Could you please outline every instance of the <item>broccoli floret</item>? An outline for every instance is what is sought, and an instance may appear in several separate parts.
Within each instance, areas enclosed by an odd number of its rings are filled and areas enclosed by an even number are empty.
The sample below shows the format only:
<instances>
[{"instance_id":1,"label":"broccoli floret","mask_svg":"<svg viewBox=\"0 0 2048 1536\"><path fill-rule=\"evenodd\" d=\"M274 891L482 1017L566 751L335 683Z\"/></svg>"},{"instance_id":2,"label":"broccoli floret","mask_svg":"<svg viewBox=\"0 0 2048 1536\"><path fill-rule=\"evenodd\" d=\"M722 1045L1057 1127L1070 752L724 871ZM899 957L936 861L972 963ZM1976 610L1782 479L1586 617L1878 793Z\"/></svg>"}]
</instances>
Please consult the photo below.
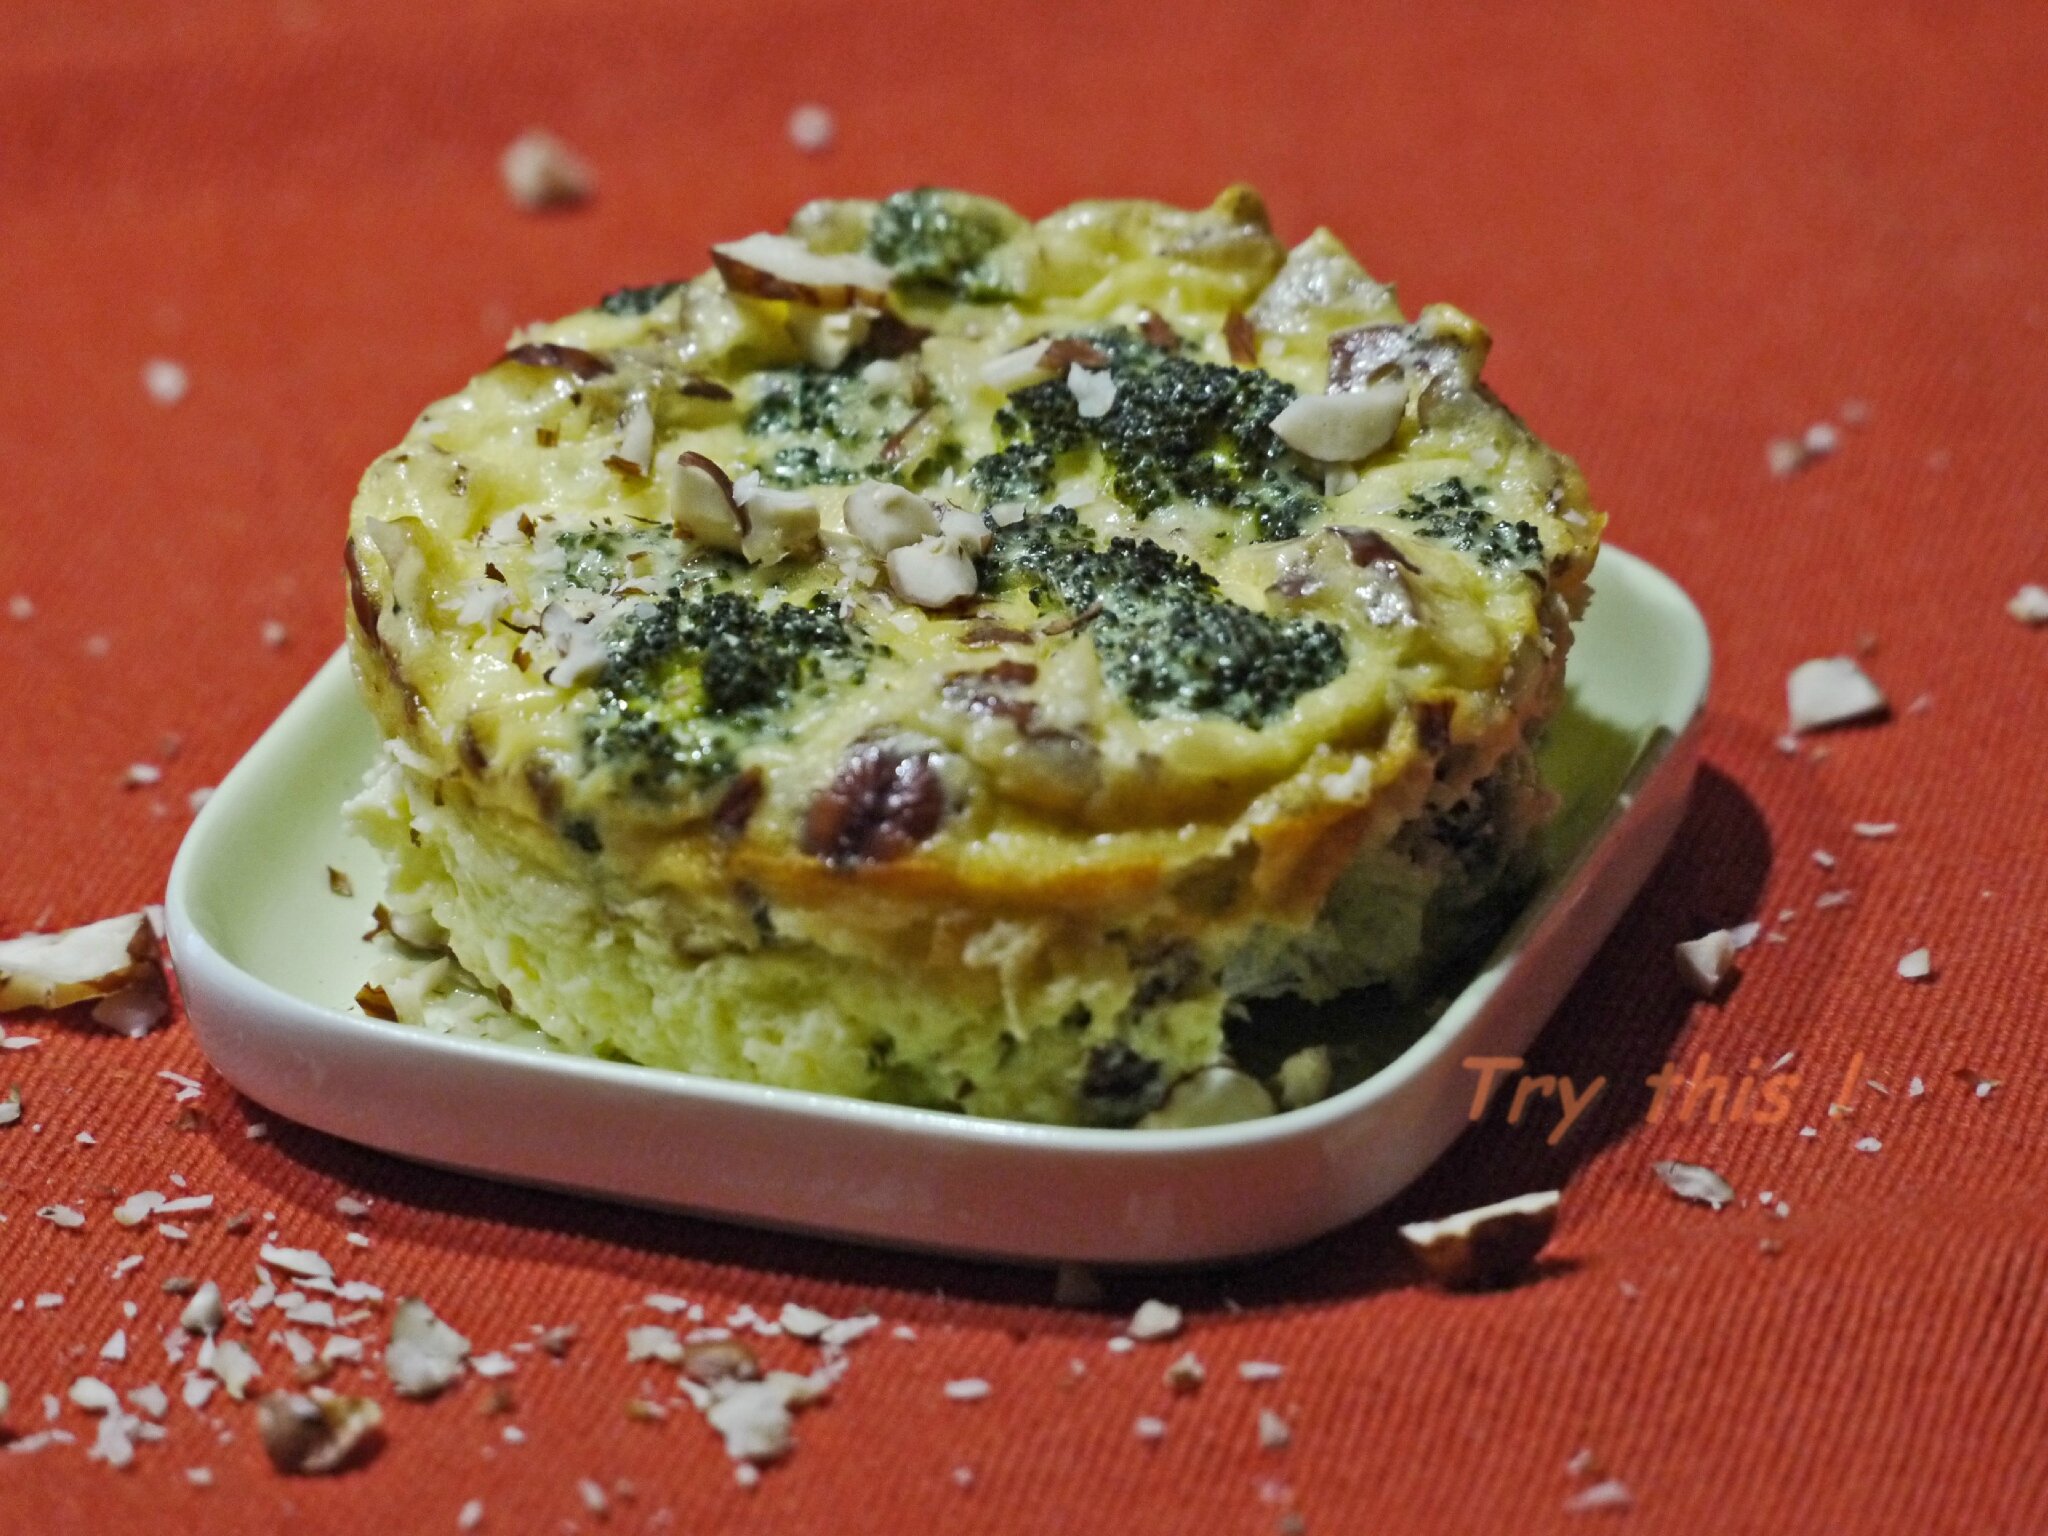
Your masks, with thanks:
<instances>
[{"instance_id":1,"label":"broccoli floret","mask_svg":"<svg viewBox=\"0 0 2048 1536\"><path fill-rule=\"evenodd\" d=\"M987 301L1008 296L999 283L975 268L1022 224L1015 214L995 202L950 190L927 187L898 193L881 202L869 231L868 250L873 257L892 268L898 282L944 289L974 300Z\"/></svg>"},{"instance_id":2,"label":"broccoli floret","mask_svg":"<svg viewBox=\"0 0 2048 1536\"><path fill-rule=\"evenodd\" d=\"M1125 331L1090 337L1108 354L1117 392L1106 416L1085 420L1066 381L1057 378L1019 390L996 420L1008 446L973 467L974 484L992 501L1044 495L1052 484L1056 459L1091 442L1101 450L1111 493L1142 516L1179 500L1249 513L1261 539L1293 538L1321 506L1319 489L1270 429L1271 422L1297 394L1292 386L1259 370L1225 367L1147 345Z\"/></svg>"},{"instance_id":3,"label":"broccoli floret","mask_svg":"<svg viewBox=\"0 0 2048 1536\"><path fill-rule=\"evenodd\" d=\"M1402 506L1394 508L1394 515L1414 523L1420 534L1474 555L1485 563L1540 570L1544 555L1539 529L1524 520L1504 520L1484 510L1478 499L1488 494L1488 487L1468 485L1461 476L1453 476L1434 486L1412 492Z\"/></svg>"},{"instance_id":4,"label":"broccoli floret","mask_svg":"<svg viewBox=\"0 0 2048 1536\"><path fill-rule=\"evenodd\" d=\"M677 586L625 626L597 689L597 704L587 726L586 747L593 762L621 768L635 788L651 793L677 784L701 786L734 773L744 744L830 673L858 677L872 646L845 622L834 599L822 593L803 604L762 605L736 592Z\"/></svg>"},{"instance_id":5,"label":"broccoli floret","mask_svg":"<svg viewBox=\"0 0 2048 1536\"><path fill-rule=\"evenodd\" d=\"M1151 540L1119 537L1097 548L1070 508L1057 507L1000 531L987 568L992 587L1024 586L1036 603L1092 615L1087 628L1107 676L1141 717L1170 712L1219 713L1256 728L1303 694L1340 676L1346 663L1342 633L1322 621L1276 619L1231 601L1203 567ZM1165 634L1175 638L1172 647L1159 644Z\"/></svg>"},{"instance_id":6,"label":"broccoli floret","mask_svg":"<svg viewBox=\"0 0 2048 1536\"><path fill-rule=\"evenodd\" d=\"M603 312L616 316L645 316L684 285L679 280L643 286L620 288L605 295L598 306Z\"/></svg>"}]
</instances>

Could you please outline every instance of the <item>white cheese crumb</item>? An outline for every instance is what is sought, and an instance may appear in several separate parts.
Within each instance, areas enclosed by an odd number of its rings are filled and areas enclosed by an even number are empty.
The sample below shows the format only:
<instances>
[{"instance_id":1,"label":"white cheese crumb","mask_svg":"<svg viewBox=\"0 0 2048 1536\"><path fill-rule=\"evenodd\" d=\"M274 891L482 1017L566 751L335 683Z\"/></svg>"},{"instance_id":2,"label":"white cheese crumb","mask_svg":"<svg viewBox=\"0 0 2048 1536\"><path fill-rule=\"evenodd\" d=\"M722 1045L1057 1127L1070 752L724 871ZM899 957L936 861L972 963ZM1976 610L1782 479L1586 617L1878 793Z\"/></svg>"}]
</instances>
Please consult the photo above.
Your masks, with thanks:
<instances>
[{"instance_id":1,"label":"white cheese crumb","mask_svg":"<svg viewBox=\"0 0 2048 1536\"><path fill-rule=\"evenodd\" d=\"M1257 1419L1257 1438L1261 1449L1276 1450L1284 1448L1290 1444L1292 1437L1291 1429L1286 1420L1272 1409L1261 1409Z\"/></svg>"},{"instance_id":2,"label":"white cheese crumb","mask_svg":"<svg viewBox=\"0 0 2048 1536\"><path fill-rule=\"evenodd\" d=\"M2039 584L2029 583L2021 587L2007 604L2007 612L2018 622L2033 627L2048 625L2048 587Z\"/></svg>"},{"instance_id":3,"label":"white cheese crumb","mask_svg":"<svg viewBox=\"0 0 2048 1536\"><path fill-rule=\"evenodd\" d=\"M1840 434L1832 424L1821 422L1809 426L1802 440L1802 447L1809 456L1820 457L1834 453L1840 447Z\"/></svg>"},{"instance_id":4,"label":"white cheese crumb","mask_svg":"<svg viewBox=\"0 0 2048 1536\"><path fill-rule=\"evenodd\" d=\"M164 407L174 406L184 399L189 389L189 378L186 368L171 359L155 358L144 363L141 375L144 389L153 402Z\"/></svg>"},{"instance_id":5,"label":"white cheese crumb","mask_svg":"<svg viewBox=\"0 0 2048 1536\"><path fill-rule=\"evenodd\" d=\"M945 1397L952 1401L965 1403L981 1401L990 1396L992 1389L988 1381L978 1378L964 1378L947 1381L943 1389Z\"/></svg>"},{"instance_id":6,"label":"white cheese crumb","mask_svg":"<svg viewBox=\"0 0 2048 1536\"><path fill-rule=\"evenodd\" d=\"M472 1498L464 1503L458 1513L455 1526L459 1532L468 1532L476 1530L482 1523L485 1509L484 1502L477 1498Z\"/></svg>"},{"instance_id":7,"label":"white cheese crumb","mask_svg":"<svg viewBox=\"0 0 2048 1536\"><path fill-rule=\"evenodd\" d=\"M280 621L273 619L265 621L261 627L260 636L265 647L274 650L282 649L288 643L289 633L287 626Z\"/></svg>"},{"instance_id":8,"label":"white cheese crumb","mask_svg":"<svg viewBox=\"0 0 2048 1536\"><path fill-rule=\"evenodd\" d=\"M86 1216L80 1211L67 1205L49 1205L39 1209L36 1214L41 1218L60 1228L74 1230L83 1227L86 1223Z\"/></svg>"},{"instance_id":9,"label":"white cheese crumb","mask_svg":"<svg viewBox=\"0 0 2048 1536\"><path fill-rule=\"evenodd\" d=\"M147 762L136 762L130 764L124 772L123 782L126 787L144 787L154 785L161 781L163 771L157 766Z\"/></svg>"},{"instance_id":10,"label":"white cheese crumb","mask_svg":"<svg viewBox=\"0 0 2048 1536\"><path fill-rule=\"evenodd\" d=\"M1766 461L1769 472L1776 478L1786 478L1801 469L1806 461L1805 453L1799 442L1786 438L1777 438L1769 441L1766 446Z\"/></svg>"},{"instance_id":11,"label":"white cheese crumb","mask_svg":"<svg viewBox=\"0 0 2048 1536\"><path fill-rule=\"evenodd\" d=\"M1158 1443L1166 1437L1167 1427L1164 1421L1157 1417L1148 1415L1137 1418L1134 1424L1134 1432L1139 1439L1151 1443Z\"/></svg>"},{"instance_id":12,"label":"white cheese crumb","mask_svg":"<svg viewBox=\"0 0 2048 1536\"><path fill-rule=\"evenodd\" d=\"M125 1329L117 1328L108 1338L99 1350L99 1358L110 1363L118 1363L126 1360L128 1352L128 1339Z\"/></svg>"},{"instance_id":13,"label":"white cheese crumb","mask_svg":"<svg viewBox=\"0 0 2048 1536\"><path fill-rule=\"evenodd\" d=\"M1257 1360L1250 1360L1239 1363L1238 1372L1241 1379L1248 1382L1262 1382L1280 1379L1284 1372L1284 1367L1277 1363Z\"/></svg>"},{"instance_id":14,"label":"white cheese crumb","mask_svg":"<svg viewBox=\"0 0 2048 1536\"><path fill-rule=\"evenodd\" d=\"M1881 1150L1883 1143L1875 1136L1865 1136L1854 1143L1854 1150L1868 1154L1873 1154Z\"/></svg>"},{"instance_id":15,"label":"white cheese crumb","mask_svg":"<svg viewBox=\"0 0 2048 1536\"><path fill-rule=\"evenodd\" d=\"M1857 822L1852 824L1852 830L1857 837L1870 840L1879 840L1891 838L1897 834L1899 828L1897 823Z\"/></svg>"},{"instance_id":16,"label":"white cheese crumb","mask_svg":"<svg viewBox=\"0 0 2048 1536\"><path fill-rule=\"evenodd\" d=\"M792 145L804 153L819 154L831 147L836 135L836 123L833 113L827 108L817 103L803 103L792 109L787 124L787 133Z\"/></svg>"},{"instance_id":17,"label":"white cheese crumb","mask_svg":"<svg viewBox=\"0 0 2048 1536\"><path fill-rule=\"evenodd\" d=\"M1900 977L1912 981L1924 981L1932 976L1931 952L1928 948L1922 947L1909 952L1900 959L1897 965L1897 972Z\"/></svg>"},{"instance_id":18,"label":"white cheese crumb","mask_svg":"<svg viewBox=\"0 0 2048 1536\"><path fill-rule=\"evenodd\" d=\"M783 1331L793 1337L803 1340L815 1340L821 1337L834 1321L828 1314L790 1301L782 1307L778 1320Z\"/></svg>"},{"instance_id":19,"label":"white cheese crumb","mask_svg":"<svg viewBox=\"0 0 2048 1536\"><path fill-rule=\"evenodd\" d=\"M10 617L17 621L25 622L34 617L36 610L33 600L24 594L18 594L11 597L8 602L8 612Z\"/></svg>"}]
</instances>

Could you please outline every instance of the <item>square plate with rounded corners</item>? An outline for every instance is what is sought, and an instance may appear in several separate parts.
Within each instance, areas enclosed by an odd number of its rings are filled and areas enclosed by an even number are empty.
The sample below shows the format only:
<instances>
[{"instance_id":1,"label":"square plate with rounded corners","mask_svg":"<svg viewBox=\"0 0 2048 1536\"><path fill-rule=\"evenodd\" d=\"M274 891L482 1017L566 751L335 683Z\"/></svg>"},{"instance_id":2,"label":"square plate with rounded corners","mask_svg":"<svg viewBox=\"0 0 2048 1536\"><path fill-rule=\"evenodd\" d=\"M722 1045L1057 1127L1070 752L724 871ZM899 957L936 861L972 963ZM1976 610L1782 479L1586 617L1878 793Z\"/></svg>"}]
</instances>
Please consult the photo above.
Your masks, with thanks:
<instances>
[{"instance_id":1,"label":"square plate with rounded corners","mask_svg":"<svg viewBox=\"0 0 2048 1536\"><path fill-rule=\"evenodd\" d=\"M1470 1055L1521 1055L1659 860L1686 809L1711 658L1704 623L1681 589L1644 561L1608 547L1569 664L1567 698L1543 746L1544 771L1565 802L1548 835L1547 874L1511 927L1448 1008L1382 1070L1312 1106L1254 1122L1191 1131L1106 1131L1010 1123L708 1078L379 1022L346 1011L370 958L360 939L381 886L378 856L344 827L338 810L359 784L379 744L341 653L329 661L219 787L188 833L168 883L169 940L194 1033L216 1068L251 1098L305 1125L407 1157L498 1178L767 1226L979 1257L1172 1265L1255 1253L1300 1243L1384 1204L1443 1153L1468 1122ZM353 899L329 891L328 865L351 876Z\"/></svg>"}]
</instances>

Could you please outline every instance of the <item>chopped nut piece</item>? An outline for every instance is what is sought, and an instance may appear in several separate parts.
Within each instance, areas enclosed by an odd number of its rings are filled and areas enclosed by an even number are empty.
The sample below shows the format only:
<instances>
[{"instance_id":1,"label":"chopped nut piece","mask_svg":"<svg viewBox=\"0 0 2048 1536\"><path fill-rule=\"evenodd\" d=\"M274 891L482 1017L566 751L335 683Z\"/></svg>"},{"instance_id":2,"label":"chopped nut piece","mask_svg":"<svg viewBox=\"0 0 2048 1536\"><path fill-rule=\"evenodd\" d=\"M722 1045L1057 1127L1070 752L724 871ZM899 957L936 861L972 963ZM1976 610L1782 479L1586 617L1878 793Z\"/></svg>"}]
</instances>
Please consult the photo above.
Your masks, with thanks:
<instances>
[{"instance_id":1,"label":"chopped nut piece","mask_svg":"<svg viewBox=\"0 0 2048 1536\"><path fill-rule=\"evenodd\" d=\"M1190 1350L1174 1360L1163 1373L1163 1381L1170 1390L1178 1394L1190 1394L1198 1390L1206 1379L1206 1370L1197 1356Z\"/></svg>"},{"instance_id":2,"label":"chopped nut piece","mask_svg":"<svg viewBox=\"0 0 2048 1536\"><path fill-rule=\"evenodd\" d=\"M1178 1334L1183 1324L1183 1314L1180 1308L1156 1299L1148 1299L1139 1306L1127 1326L1126 1331L1130 1337L1147 1342L1170 1338Z\"/></svg>"},{"instance_id":3,"label":"chopped nut piece","mask_svg":"<svg viewBox=\"0 0 2048 1536\"><path fill-rule=\"evenodd\" d=\"M953 541L936 535L890 551L886 563L890 586L899 599L930 611L940 611L973 596L980 582L973 559Z\"/></svg>"},{"instance_id":4,"label":"chopped nut piece","mask_svg":"<svg viewBox=\"0 0 2048 1536\"><path fill-rule=\"evenodd\" d=\"M848 497L843 511L847 530L876 556L884 556L942 531L939 512L932 502L897 485L868 480L855 488Z\"/></svg>"},{"instance_id":5,"label":"chopped nut piece","mask_svg":"<svg viewBox=\"0 0 2048 1536\"><path fill-rule=\"evenodd\" d=\"M514 140L501 155L500 172L507 194L518 209L530 212L572 207L587 201L594 190L594 178L587 164L554 135L535 127Z\"/></svg>"},{"instance_id":6,"label":"chopped nut piece","mask_svg":"<svg viewBox=\"0 0 2048 1536\"><path fill-rule=\"evenodd\" d=\"M746 528L739 548L750 564L772 565L787 559L811 557L819 546L820 519L817 504L810 496L801 493L758 488L751 491L739 508Z\"/></svg>"},{"instance_id":7,"label":"chopped nut piece","mask_svg":"<svg viewBox=\"0 0 2048 1536\"><path fill-rule=\"evenodd\" d=\"M1683 1199L1707 1204L1717 1211L1735 1197L1732 1186L1716 1172L1703 1166L1677 1161L1660 1161L1653 1164L1653 1170L1673 1194Z\"/></svg>"},{"instance_id":8,"label":"chopped nut piece","mask_svg":"<svg viewBox=\"0 0 2048 1536\"><path fill-rule=\"evenodd\" d=\"M1729 930L1716 930L1699 938L1679 943L1675 948L1675 955L1681 975L1702 998L1711 998L1718 993L1730 970L1737 947Z\"/></svg>"},{"instance_id":9,"label":"chopped nut piece","mask_svg":"<svg viewBox=\"0 0 2048 1536\"><path fill-rule=\"evenodd\" d=\"M1352 463L1370 456L1389 444L1398 429L1407 406L1407 386L1398 379L1341 392L1297 397L1272 420L1272 430L1287 446L1321 463Z\"/></svg>"},{"instance_id":10,"label":"chopped nut piece","mask_svg":"<svg viewBox=\"0 0 2048 1536\"><path fill-rule=\"evenodd\" d=\"M1282 1108L1295 1109L1317 1102L1328 1096L1333 1082L1333 1064L1328 1046L1313 1046L1293 1053L1282 1062L1275 1079L1276 1096Z\"/></svg>"},{"instance_id":11,"label":"chopped nut piece","mask_svg":"<svg viewBox=\"0 0 2048 1536\"><path fill-rule=\"evenodd\" d=\"M710 254L729 290L755 298L779 300L820 309L842 309L858 304L885 309L893 275L887 267L862 253L820 255L792 237L761 232L736 241L713 245Z\"/></svg>"},{"instance_id":12,"label":"chopped nut piece","mask_svg":"<svg viewBox=\"0 0 2048 1536\"><path fill-rule=\"evenodd\" d=\"M675 1331L662 1325L643 1325L628 1329L626 1339L628 1363L635 1363L650 1360L679 1365L684 1359L684 1346Z\"/></svg>"},{"instance_id":13,"label":"chopped nut piece","mask_svg":"<svg viewBox=\"0 0 2048 1536\"><path fill-rule=\"evenodd\" d=\"M266 1453L276 1470L292 1475L325 1475L341 1470L358 1451L368 1446L383 1417L378 1403L361 1397L327 1396L318 1399L297 1393L273 1392L265 1395L257 1405L258 1430Z\"/></svg>"},{"instance_id":14,"label":"chopped nut piece","mask_svg":"<svg viewBox=\"0 0 2048 1536\"><path fill-rule=\"evenodd\" d=\"M52 933L31 933L0 941L0 1013L31 1009L54 1009L103 998L143 985L161 987L156 937L144 913L138 912Z\"/></svg>"},{"instance_id":15,"label":"chopped nut piece","mask_svg":"<svg viewBox=\"0 0 2048 1536\"><path fill-rule=\"evenodd\" d=\"M224 1319L224 1311L221 1294L217 1284L210 1280L201 1284L191 1297L180 1316L180 1324L187 1332L210 1335L218 1332Z\"/></svg>"},{"instance_id":16,"label":"chopped nut piece","mask_svg":"<svg viewBox=\"0 0 2048 1536\"><path fill-rule=\"evenodd\" d=\"M1850 657L1838 656L1805 661L1788 675L1787 692L1790 729L1797 734L1822 729L1883 714L1890 707L1884 694Z\"/></svg>"},{"instance_id":17,"label":"chopped nut piece","mask_svg":"<svg viewBox=\"0 0 2048 1536\"><path fill-rule=\"evenodd\" d=\"M1405 1224L1399 1230L1411 1253L1437 1282L1455 1288L1490 1286L1512 1280L1527 1270L1553 1233L1561 1197L1556 1190L1526 1194L1434 1221Z\"/></svg>"},{"instance_id":18,"label":"chopped nut piece","mask_svg":"<svg viewBox=\"0 0 2048 1536\"><path fill-rule=\"evenodd\" d=\"M716 549L739 553L746 532L731 480L717 464L701 454L685 451L678 456L669 494L669 512L677 534Z\"/></svg>"},{"instance_id":19,"label":"chopped nut piece","mask_svg":"<svg viewBox=\"0 0 2048 1536\"><path fill-rule=\"evenodd\" d=\"M736 1340L695 1340L684 1343L682 1357L683 1376L690 1381L707 1386L729 1380L755 1380L761 1375L757 1359L746 1345Z\"/></svg>"},{"instance_id":20,"label":"chopped nut piece","mask_svg":"<svg viewBox=\"0 0 2048 1536\"><path fill-rule=\"evenodd\" d=\"M1050 359L1051 345L1050 341L1036 341L993 357L983 364L980 373L982 382L994 389L1007 393L1052 378L1057 370Z\"/></svg>"},{"instance_id":21,"label":"chopped nut piece","mask_svg":"<svg viewBox=\"0 0 2048 1536\"><path fill-rule=\"evenodd\" d=\"M332 866L328 866L326 870L328 887L334 895L345 898L354 896L354 890L352 882L346 873Z\"/></svg>"},{"instance_id":22,"label":"chopped nut piece","mask_svg":"<svg viewBox=\"0 0 2048 1536\"><path fill-rule=\"evenodd\" d=\"M401 1396L423 1398L435 1396L459 1378L470 1349L470 1341L436 1316L425 1302L416 1298L403 1298L395 1310L385 1360L387 1373Z\"/></svg>"}]
</instances>

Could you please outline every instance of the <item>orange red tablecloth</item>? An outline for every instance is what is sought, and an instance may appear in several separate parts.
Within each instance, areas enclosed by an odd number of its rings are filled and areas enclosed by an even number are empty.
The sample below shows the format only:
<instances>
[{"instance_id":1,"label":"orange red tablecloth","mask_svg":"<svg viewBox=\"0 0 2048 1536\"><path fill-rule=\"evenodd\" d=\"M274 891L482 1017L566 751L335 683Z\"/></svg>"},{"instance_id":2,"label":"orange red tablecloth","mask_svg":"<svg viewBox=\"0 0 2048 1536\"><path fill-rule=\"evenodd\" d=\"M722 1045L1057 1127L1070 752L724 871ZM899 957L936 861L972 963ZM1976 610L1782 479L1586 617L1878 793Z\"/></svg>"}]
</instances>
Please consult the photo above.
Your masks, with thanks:
<instances>
[{"instance_id":1,"label":"orange red tablecloth","mask_svg":"<svg viewBox=\"0 0 2048 1536\"><path fill-rule=\"evenodd\" d=\"M410 1167L280 1123L210 1073L178 1019L141 1042L38 1016L7 1025L41 1043L0 1057L26 1111L0 1138L0 1369L16 1441L59 1427L78 1439L0 1455L0 1531L452 1531L473 1500L480 1530L1361 1532L1511 1530L2029 1532L2048 1528L2048 636L2005 612L2022 582L2048 582L2047 13L1989 5L1000 7L822 4L196 4L7 8L0 21L0 934L130 910L157 897L189 811L340 639L339 531L358 470L528 319L702 266L708 241L778 224L802 199L934 181L987 189L1035 212L1097 192L1204 201L1233 178L1259 184L1286 235L1327 221L1413 304L1451 298L1494 327L1491 379L1537 428L1579 456L1621 542L1685 582L1713 624L1719 669L1697 804L1666 864L1543 1037L1534 1065L1616 1085L1558 1148L1535 1127L1482 1124L1395 1210L1289 1256L1212 1273L1112 1280L1105 1310L1054 1309L1047 1275L865 1252L524 1192ZM246 1407L177 1405L167 1276L212 1274L238 1289L269 1230L395 1295L417 1294L515 1371L412 1405L349 1366L389 1407L383 1450L341 1478L285 1480L265 1465ZM788 1300L884 1318L788 1459L748 1491L696 1415L627 1416L664 1375L624 1356L650 1292L771 1312ZM1419 1286L1392 1247L1391 1223L1561 1183L1565 1215L1545 1274L1505 1293L1458 1297ZM1707 1054L1737 1072L1792 1052L1806 1086L1785 1125L1646 1124L1648 1073ZM1898 706L1890 721L1778 750L1788 669L1854 651ZM495 157L532 124L555 129L595 166L599 195L581 211L535 218L507 205ZM79 1375L172 1385L165 1435L124 1471L87 1458L92 1422L60 1396ZM1721 1001L1696 1002L1675 975L1673 942L1754 918L1769 928ZM217 1201L182 1243L111 1220L116 1198L179 1177ZM1717 1168L1739 1197L1720 1212L1674 1199L1650 1169L1670 1157ZM1129 1307L1155 1293L1188 1309L1175 1343L1110 1350ZM1839 449L1788 477L1768 472L1765 445L1830 421ZM831 110L835 143L804 154L786 132L799 103ZM1208 1367L1200 1391L1171 1394L1161 1370L1187 1348ZM1571 1513L1573 1495L1611 1477L1629 1507ZM512 1348L559 1324L581 1330L563 1359ZM152 358L185 370L175 405L144 390ZM1854 1113L1824 1110L1860 1052ZM1895 964L1925 944L1936 974L1916 985ZM1291 1443L1261 1447L1259 1410L1281 1414ZM36 1218L53 1201L88 1214L79 1231ZM973 1376L991 1393L963 1404L943 1384Z\"/></svg>"}]
</instances>

